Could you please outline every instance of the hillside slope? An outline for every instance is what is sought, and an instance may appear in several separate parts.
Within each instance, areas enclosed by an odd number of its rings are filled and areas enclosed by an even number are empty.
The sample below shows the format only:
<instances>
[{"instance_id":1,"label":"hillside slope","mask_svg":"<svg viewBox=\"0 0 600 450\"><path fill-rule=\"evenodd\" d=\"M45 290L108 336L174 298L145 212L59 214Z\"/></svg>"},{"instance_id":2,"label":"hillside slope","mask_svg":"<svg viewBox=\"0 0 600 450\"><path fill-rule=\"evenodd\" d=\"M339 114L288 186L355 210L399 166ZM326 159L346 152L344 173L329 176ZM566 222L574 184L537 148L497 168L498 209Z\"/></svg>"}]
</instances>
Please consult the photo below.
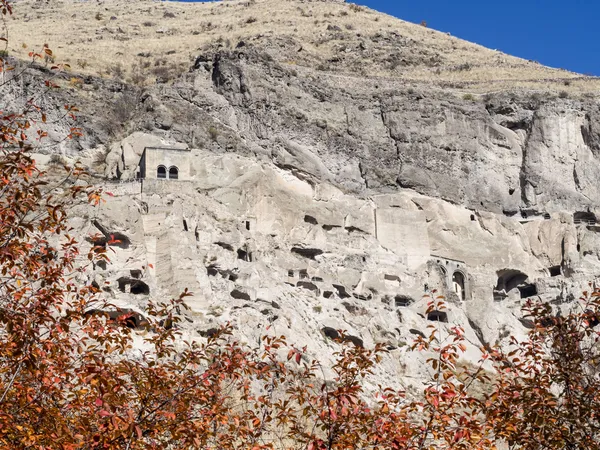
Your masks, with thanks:
<instances>
[{"instance_id":1,"label":"hillside slope","mask_svg":"<svg viewBox=\"0 0 600 450\"><path fill-rule=\"evenodd\" d=\"M144 0L67 1L49 2L26 0L19 2L19 7L10 25L12 34L11 53L25 55L29 48L36 48L47 42L55 51L58 59L68 61L78 73L121 75L142 82L150 82L155 65L166 66L183 72L192 64L198 53L210 49L231 50L242 42L260 47L285 67L308 67L333 73L394 80L412 84L463 89L470 92L487 92L513 88L564 90L571 92L590 92L598 89L600 83L597 79L543 66L536 62L519 59L421 26L406 22L361 6L337 1L270 0L240 0L200 3L159 2ZM140 79L139 72L148 72L148 80Z\"/></svg>"}]
</instances>

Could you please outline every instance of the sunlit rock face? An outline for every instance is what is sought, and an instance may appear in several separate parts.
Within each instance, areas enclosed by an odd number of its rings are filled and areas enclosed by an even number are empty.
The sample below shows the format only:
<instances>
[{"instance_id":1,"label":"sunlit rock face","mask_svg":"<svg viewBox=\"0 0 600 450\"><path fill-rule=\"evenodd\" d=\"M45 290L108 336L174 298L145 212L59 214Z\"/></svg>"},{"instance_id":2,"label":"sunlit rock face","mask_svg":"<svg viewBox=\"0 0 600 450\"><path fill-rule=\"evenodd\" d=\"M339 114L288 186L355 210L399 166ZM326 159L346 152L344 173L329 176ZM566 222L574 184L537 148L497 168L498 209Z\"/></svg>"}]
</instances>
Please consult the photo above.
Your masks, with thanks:
<instances>
[{"instance_id":1,"label":"sunlit rock face","mask_svg":"<svg viewBox=\"0 0 600 450\"><path fill-rule=\"evenodd\" d=\"M416 336L458 325L464 328L470 343L466 358L477 362L480 347L526 333L520 308L529 297L551 302L557 309L568 308L600 274L600 229L595 220L600 211L600 114L594 95L557 95L564 83L540 78L549 91L533 92L515 81L515 89L479 78L485 65L459 70L450 47L461 44L473 55L486 51L481 61L502 56L435 32L402 23L402 35L376 29L375 13L350 11L358 29L322 29L315 33L321 46L297 36L253 35L226 43L214 41L189 49L194 54L188 71L166 83L136 85L88 74L80 87L53 92L56 102L78 104L83 137L69 142L61 139L68 127L56 112L49 113L49 139L57 144L40 150L35 159L54 174L60 172L50 152L88 166L93 182L110 194L99 208L75 207L72 224L83 247L93 244L86 237L92 233L111 248L109 264L90 267L86 275L115 305L144 314L148 299L162 300L190 289L189 310L181 310L184 338L202 340L221 324L231 323L246 342L255 346L263 333L285 334L291 342L308 346L309 354L328 362L339 347L332 339L343 329L353 344L368 347L383 342L390 351L379 373L382 381L412 383L423 375L423 362L407 349ZM9 83L2 87L2 101L12 108L18 105L23 89L42 75L32 72L22 84ZM327 16L348 19L335 8L348 8L341 2L301 2L306 15L327 7ZM428 300L437 296L446 298L447 310L426 313ZM280 2L294 21L300 12L295 2ZM403 52L392 77L388 59L396 52ZM447 78L434 80L435 67ZM242 14L237 1L230 10ZM514 60L505 70L520 67Z\"/></svg>"}]
</instances>

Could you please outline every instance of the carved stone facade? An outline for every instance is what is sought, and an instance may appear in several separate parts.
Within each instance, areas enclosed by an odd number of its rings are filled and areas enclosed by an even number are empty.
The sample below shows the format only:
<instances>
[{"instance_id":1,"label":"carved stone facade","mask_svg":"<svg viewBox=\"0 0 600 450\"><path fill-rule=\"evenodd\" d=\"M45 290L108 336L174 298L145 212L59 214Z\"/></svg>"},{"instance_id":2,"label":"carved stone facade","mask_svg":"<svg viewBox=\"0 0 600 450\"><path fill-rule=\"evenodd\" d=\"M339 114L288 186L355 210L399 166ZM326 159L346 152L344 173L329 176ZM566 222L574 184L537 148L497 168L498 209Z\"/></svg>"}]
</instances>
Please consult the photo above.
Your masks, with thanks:
<instances>
[{"instance_id":1,"label":"carved stone facade","mask_svg":"<svg viewBox=\"0 0 600 450\"><path fill-rule=\"evenodd\" d=\"M189 149L168 147L146 147L141 155L137 172L137 178L144 179L158 179L181 180L187 181L191 179L190 168L190 160L191 152Z\"/></svg>"}]
</instances>

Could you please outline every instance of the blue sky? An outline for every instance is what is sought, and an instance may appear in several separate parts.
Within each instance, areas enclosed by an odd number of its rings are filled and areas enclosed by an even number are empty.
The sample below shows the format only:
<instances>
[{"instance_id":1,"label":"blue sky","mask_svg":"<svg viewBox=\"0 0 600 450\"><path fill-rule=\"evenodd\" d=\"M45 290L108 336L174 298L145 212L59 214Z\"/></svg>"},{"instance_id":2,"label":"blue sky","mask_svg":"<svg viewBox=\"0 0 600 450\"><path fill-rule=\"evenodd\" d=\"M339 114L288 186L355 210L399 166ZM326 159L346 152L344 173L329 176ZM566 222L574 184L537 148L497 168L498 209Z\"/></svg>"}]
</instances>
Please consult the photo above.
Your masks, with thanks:
<instances>
[{"instance_id":1,"label":"blue sky","mask_svg":"<svg viewBox=\"0 0 600 450\"><path fill-rule=\"evenodd\" d=\"M526 59L536 60L545 65L566 69L581 73L600 76L600 0L504 0L499 2L486 0L352 0L352 1L412 22L426 21L429 27L450 33L455 36Z\"/></svg>"},{"instance_id":2,"label":"blue sky","mask_svg":"<svg viewBox=\"0 0 600 450\"><path fill-rule=\"evenodd\" d=\"M516 56L537 61L545 65L590 75L600 76L600 0L504 0L500 1L476 0L350 0L353 2L370 7L408 21L418 23L425 20L429 27L446 32L469 41Z\"/></svg>"}]
</instances>

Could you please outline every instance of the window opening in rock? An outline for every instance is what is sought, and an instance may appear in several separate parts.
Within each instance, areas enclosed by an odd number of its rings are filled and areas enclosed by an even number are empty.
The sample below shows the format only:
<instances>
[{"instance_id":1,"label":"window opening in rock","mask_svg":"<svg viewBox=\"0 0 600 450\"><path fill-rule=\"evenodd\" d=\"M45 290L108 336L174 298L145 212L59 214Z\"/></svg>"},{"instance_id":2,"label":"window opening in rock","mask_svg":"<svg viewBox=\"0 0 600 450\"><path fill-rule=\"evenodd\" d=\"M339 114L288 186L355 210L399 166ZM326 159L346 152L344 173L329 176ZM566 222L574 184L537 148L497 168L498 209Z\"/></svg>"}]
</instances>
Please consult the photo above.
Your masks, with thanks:
<instances>
[{"instance_id":1,"label":"window opening in rock","mask_svg":"<svg viewBox=\"0 0 600 450\"><path fill-rule=\"evenodd\" d=\"M173 166L169 168L169 179L178 179L178 168L175 166Z\"/></svg>"},{"instance_id":2,"label":"window opening in rock","mask_svg":"<svg viewBox=\"0 0 600 450\"><path fill-rule=\"evenodd\" d=\"M427 320L447 323L448 321L447 313L443 311L439 311L435 310L437 311L432 311L427 314Z\"/></svg>"},{"instance_id":3,"label":"window opening in rock","mask_svg":"<svg viewBox=\"0 0 600 450\"><path fill-rule=\"evenodd\" d=\"M513 195L515 191L515 190L514 188L510 188L509 191L509 195Z\"/></svg>"},{"instance_id":4,"label":"window opening in rock","mask_svg":"<svg viewBox=\"0 0 600 450\"><path fill-rule=\"evenodd\" d=\"M476 221L476 218L474 214L473 215L472 213L470 217L471 221Z\"/></svg>"},{"instance_id":5,"label":"window opening in rock","mask_svg":"<svg viewBox=\"0 0 600 450\"><path fill-rule=\"evenodd\" d=\"M130 272L131 277L136 279L140 279L142 276L142 270L138 269L131 269Z\"/></svg>"},{"instance_id":6,"label":"window opening in rock","mask_svg":"<svg viewBox=\"0 0 600 450\"><path fill-rule=\"evenodd\" d=\"M410 306L413 301L411 298L403 295L398 295L396 296L395 297L395 306L398 307L406 307Z\"/></svg>"},{"instance_id":7,"label":"window opening in rock","mask_svg":"<svg viewBox=\"0 0 600 450\"><path fill-rule=\"evenodd\" d=\"M187 222L184 218L183 221L184 232L185 231L187 232L188 231L188 227Z\"/></svg>"},{"instance_id":8,"label":"window opening in rock","mask_svg":"<svg viewBox=\"0 0 600 450\"><path fill-rule=\"evenodd\" d=\"M525 282L528 278L528 275L518 270L510 269L506 269L497 272L498 276L498 281L495 290L500 291L504 291L507 293L511 290L521 285L525 284Z\"/></svg>"},{"instance_id":9,"label":"window opening in rock","mask_svg":"<svg viewBox=\"0 0 600 450\"><path fill-rule=\"evenodd\" d=\"M460 300L464 301L466 299L465 284L465 278L462 272L457 271L453 273L452 280L453 289L455 293L456 293Z\"/></svg>"},{"instance_id":10,"label":"window opening in rock","mask_svg":"<svg viewBox=\"0 0 600 450\"><path fill-rule=\"evenodd\" d=\"M148 285L142 281L135 279L127 277L121 277L117 280L119 291L126 293L130 293L134 295L150 295L150 289Z\"/></svg>"},{"instance_id":11,"label":"window opening in rock","mask_svg":"<svg viewBox=\"0 0 600 450\"><path fill-rule=\"evenodd\" d=\"M594 226L596 223L596 217L594 213L588 212L575 212L573 217L574 219L574 223L578 225L580 224Z\"/></svg>"},{"instance_id":12,"label":"window opening in rock","mask_svg":"<svg viewBox=\"0 0 600 450\"><path fill-rule=\"evenodd\" d=\"M238 249L237 252L238 259L240 259L247 262L252 262L253 260L252 253L248 251L246 251L242 249Z\"/></svg>"},{"instance_id":13,"label":"window opening in rock","mask_svg":"<svg viewBox=\"0 0 600 450\"><path fill-rule=\"evenodd\" d=\"M551 215L548 213L544 213L543 217L544 217L545 220L549 220L551 219Z\"/></svg>"},{"instance_id":14,"label":"window opening in rock","mask_svg":"<svg viewBox=\"0 0 600 450\"><path fill-rule=\"evenodd\" d=\"M309 278L307 270L303 269L302 268L299 272L299 276L302 280L303 279Z\"/></svg>"},{"instance_id":15,"label":"window opening in rock","mask_svg":"<svg viewBox=\"0 0 600 450\"><path fill-rule=\"evenodd\" d=\"M561 266L559 265L556 266L553 266L549 268L549 272L551 277L561 276Z\"/></svg>"},{"instance_id":16,"label":"window opening in rock","mask_svg":"<svg viewBox=\"0 0 600 450\"><path fill-rule=\"evenodd\" d=\"M157 178L162 179L166 179L167 177L167 172L166 167L161 165L162 166L158 166L157 171Z\"/></svg>"},{"instance_id":17,"label":"window opening in rock","mask_svg":"<svg viewBox=\"0 0 600 450\"><path fill-rule=\"evenodd\" d=\"M523 299L531 297L537 295L537 287L533 284L526 284L518 287L520 293L520 297Z\"/></svg>"},{"instance_id":18,"label":"window opening in rock","mask_svg":"<svg viewBox=\"0 0 600 450\"><path fill-rule=\"evenodd\" d=\"M320 292L319 288L313 283L306 281L298 281L296 285L298 287L300 287L314 292L318 295Z\"/></svg>"},{"instance_id":19,"label":"window opening in rock","mask_svg":"<svg viewBox=\"0 0 600 450\"><path fill-rule=\"evenodd\" d=\"M297 254L306 258L312 259L314 260L316 256L323 254L323 252L321 249L311 248L292 247L291 252Z\"/></svg>"},{"instance_id":20,"label":"window opening in rock","mask_svg":"<svg viewBox=\"0 0 600 450\"><path fill-rule=\"evenodd\" d=\"M130 293L136 295L148 295L150 294L150 290L149 286L145 283L141 281L137 280L139 281L136 281L131 284Z\"/></svg>"},{"instance_id":21,"label":"window opening in rock","mask_svg":"<svg viewBox=\"0 0 600 450\"><path fill-rule=\"evenodd\" d=\"M331 285L337 290L337 292L338 296L342 299L349 298L350 296L347 291L345 287L342 285L336 284Z\"/></svg>"},{"instance_id":22,"label":"window opening in rock","mask_svg":"<svg viewBox=\"0 0 600 450\"><path fill-rule=\"evenodd\" d=\"M318 225L318 221L313 217L309 215L305 215L304 218L304 222L309 223L313 225Z\"/></svg>"},{"instance_id":23,"label":"window opening in rock","mask_svg":"<svg viewBox=\"0 0 600 450\"><path fill-rule=\"evenodd\" d=\"M245 229L249 231L250 231L251 226L250 225L250 221L245 221Z\"/></svg>"},{"instance_id":24,"label":"window opening in rock","mask_svg":"<svg viewBox=\"0 0 600 450\"><path fill-rule=\"evenodd\" d=\"M236 299L245 300L250 301L251 299L250 295L238 289L234 289L234 290L230 292L230 296Z\"/></svg>"},{"instance_id":25,"label":"window opening in rock","mask_svg":"<svg viewBox=\"0 0 600 450\"><path fill-rule=\"evenodd\" d=\"M292 270L288 270L288 277L294 277L294 271Z\"/></svg>"}]
</instances>

